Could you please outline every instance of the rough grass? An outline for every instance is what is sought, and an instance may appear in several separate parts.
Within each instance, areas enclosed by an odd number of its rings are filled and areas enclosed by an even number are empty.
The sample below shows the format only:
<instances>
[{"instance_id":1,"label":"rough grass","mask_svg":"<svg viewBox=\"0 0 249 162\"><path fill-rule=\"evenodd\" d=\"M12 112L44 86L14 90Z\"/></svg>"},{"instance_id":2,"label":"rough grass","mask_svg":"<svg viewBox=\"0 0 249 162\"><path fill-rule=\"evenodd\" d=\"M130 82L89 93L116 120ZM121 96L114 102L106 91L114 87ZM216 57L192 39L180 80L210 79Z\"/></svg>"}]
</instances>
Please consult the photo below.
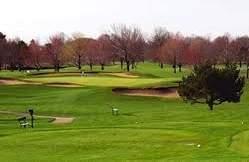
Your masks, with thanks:
<instances>
[{"instance_id":1,"label":"rough grass","mask_svg":"<svg viewBox=\"0 0 249 162\"><path fill-rule=\"evenodd\" d=\"M100 76L93 76L85 78L78 76L68 76L64 75L56 76L44 76L16 74L5 72L4 77L15 78L46 83L53 82L59 82L81 84L81 88L48 87L44 85L0 85L0 110L20 112L26 111L29 107L33 107L37 115L64 116L72 116L77 117L73 123L58 126L50 124L46 119L36 120L35 129L20 129L16 120L16 116L0 114L0 161L98 161L127 161L131 160L140 161L218 161L245 161L249 159L248 148L249 113L248 102L248 84L240 104L225 104L215 107L214 111L210 112L207 106L198 104L192 105L183 102L179 99L167 99L152 97L123 96L112 94L112 87L118 86L133 87L154 86L175 84L169 82L180 79L182 75L190 72L186 68L183 73L172 74L172 68L162 69L151 63L146 63L138 66L137 70L130 72L140 76L139 78L127 78ZM118 108L120 112L119 116L111 116L111 106ZM107 67L108 72L119 72L119 65ZM62 72L69 72L76 71L71 67ZM198 143L201 147L197 148Z\"/></svg>"}]
</instances>

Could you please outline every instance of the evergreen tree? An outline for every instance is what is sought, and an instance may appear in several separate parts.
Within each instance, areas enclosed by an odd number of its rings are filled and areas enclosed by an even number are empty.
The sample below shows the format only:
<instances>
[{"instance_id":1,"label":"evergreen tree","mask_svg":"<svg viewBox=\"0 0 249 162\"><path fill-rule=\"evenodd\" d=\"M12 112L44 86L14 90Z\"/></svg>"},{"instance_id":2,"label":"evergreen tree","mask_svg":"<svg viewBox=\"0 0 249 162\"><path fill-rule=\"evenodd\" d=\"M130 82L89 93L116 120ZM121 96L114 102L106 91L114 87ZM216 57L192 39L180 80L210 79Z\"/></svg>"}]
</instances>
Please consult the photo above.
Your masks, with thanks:
<instances>
[{"instance_id":1,"label":"evergreen tree","mask_svg":"<svg viewBox=\"0 0 249 162\"><path fill-rule=\"evenodd\" d=\"M214 66L209 63L204 64L195 66L193 71L188 77L184 77L179 87L178 91L180 95L185 101L189 101L194 104L195 103L200 103L207 104L211 110L213 110L213 106L221 104L224 102L239 102L240 98L243 93L243 88L245 84L245 80L244 77L240 77L240 70L237 70L237 66L234 64L228 64L223 68L218 68Z\"/></svg>"}]
</instances>

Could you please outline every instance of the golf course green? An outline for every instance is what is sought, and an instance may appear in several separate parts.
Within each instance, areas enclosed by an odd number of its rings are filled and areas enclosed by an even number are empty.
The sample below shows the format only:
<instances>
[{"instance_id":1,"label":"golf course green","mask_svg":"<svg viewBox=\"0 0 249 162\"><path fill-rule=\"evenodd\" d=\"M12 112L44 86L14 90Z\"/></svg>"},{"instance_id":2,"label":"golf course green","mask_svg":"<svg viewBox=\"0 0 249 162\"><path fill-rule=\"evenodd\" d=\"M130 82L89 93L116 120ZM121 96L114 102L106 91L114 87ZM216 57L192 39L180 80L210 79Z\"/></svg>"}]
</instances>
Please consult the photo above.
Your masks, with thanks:
<instances>
[{"instance_id":1,"label":"golf course green","mask_svg":"<svg viewBox=\"0 0 249 162\"><path fill-rule=\"evenodd\" d=\"M21 162L32 161L36 162L97 161L220 161L249 161L249 87L247 83L240 103L226 103L214 107L214 111L210 111L207 105L197 104L192 105L184 102L178 97L172 98L153 96L134 96L118 94L113 92L113 88L137 88L170 87L178 85L177 81L191 72L191 67L185 67L182 72L173 73L171 66L161 69L157 64L145 62L138 65L136 69L128 73L120 69L120 64L109 66L103 71L96 65L91 73L87 66L82 67L87 74L83 76L74 68L65 68L59 73L55 73L51 70L31 71L30 73L1 71L0 75L0 162ZM34 111L35 117L34 128L20 128L17 118L27 112L31 107ZM56 117L66 119L70 117L70 121L55 123ZM119 115L112 115L112 107L119 110ZM240 75L244 74L244 69Z\"/></svg>"}]
</instances>

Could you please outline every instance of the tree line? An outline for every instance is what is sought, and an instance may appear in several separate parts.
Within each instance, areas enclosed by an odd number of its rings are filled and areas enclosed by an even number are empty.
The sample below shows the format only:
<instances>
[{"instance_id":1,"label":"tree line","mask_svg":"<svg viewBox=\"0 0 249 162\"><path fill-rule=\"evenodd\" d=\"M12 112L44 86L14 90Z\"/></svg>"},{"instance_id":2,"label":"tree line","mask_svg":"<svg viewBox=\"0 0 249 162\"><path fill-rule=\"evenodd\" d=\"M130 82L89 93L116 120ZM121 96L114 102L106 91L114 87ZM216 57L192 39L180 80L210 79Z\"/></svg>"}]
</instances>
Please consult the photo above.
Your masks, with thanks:
<instances>
[{"instance_id":1,"label":"tree line","mask_svg":"<svg viewBox=\"0 0 249 162\"><path fill-rule=\"evenodd\" d=\"M74 34L70 37L66 37L63 33L52 34L46 44L42 44L36 40L32 40L28 43L18 39L7 39L3 33L0 33L0 69L23 71L21 70L34 69L38 70L45 68L53 68L57 73L62 67L71 66L75 66L80 70L83 65L88 65L92 69L94 65L100 65L103 71L106 65L120 63L120 68L128 71L137 67L139 62L150 61L157 62L160 68L164 68L165 64L171 64L174 72L181 71L182 66L187 65L195 65L200 64L208 60L213 64L218 64L237 63L241 68L244 63L247 67L247 77L249 77L249 38L247 35L234 38L227 34L211 39L207 37L195 36L188 37L184 36L179 33L173 33L168 31L164 28L158 28L148 37L137 27L122 25L113 25L110 31L100 35L97 39L85 37L81 33Z\"/></svg>"}]
</instances>

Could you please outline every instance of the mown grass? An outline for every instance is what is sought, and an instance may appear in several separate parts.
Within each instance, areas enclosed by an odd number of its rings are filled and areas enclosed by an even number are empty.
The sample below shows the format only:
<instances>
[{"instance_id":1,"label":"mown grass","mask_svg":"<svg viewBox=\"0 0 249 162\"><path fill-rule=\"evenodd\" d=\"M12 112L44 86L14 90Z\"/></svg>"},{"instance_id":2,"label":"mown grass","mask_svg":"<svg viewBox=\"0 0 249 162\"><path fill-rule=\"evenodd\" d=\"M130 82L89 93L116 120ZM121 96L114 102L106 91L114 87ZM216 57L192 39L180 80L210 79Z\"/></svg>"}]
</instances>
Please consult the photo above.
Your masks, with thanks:
<instances>
[{"instance_id":1,"label":"mown grass","mask_svg":"<svg viewBox=\"0 0 249 162\"><path fill-rule=\"evenodd\" d=\"M137 66L139 67L130 74L140 75L136 78L127 78L108 76L90 76L86 77L74 76L61 75L53 76L54 73L37 75L9 74L5 72L4 77L9 77L45 83L57 82L76 83L83 87L74 88L50 87L43 85L0 85L0 110L5 110L17 112L24 112L30 107L34 108L36 114L40 115L63 116L72 116L76 118L72 124L54 125L43 119L36 120L35 129L20 129L16 120L16 116L0 114L0 161L123 161L133 160L138 161L208 161L246 161L249 157L246 152L249 148L247 143L249 126L248 85L240 103L236 104L225 104L215 107L214 111L210 112L207 106L198 104L192 105L185 103L180 99L166 99L154 97L123 96L112 93L112 87L120 86L133 87L156 86L162 85L167 86L176 83L170 83L179 79L190 72L188 68L182 73L174 74L171 68L161 69L156 64L146 63ZM121 72L119 65L107 67L106 72ZM111 106L117 107L120 111L120 116L111 116ZM60 73L76 72L73 67ZM198 143L201 147L197 148ZM96 67L95 71L100 68Z\"/></svg>"}]
</instances>

